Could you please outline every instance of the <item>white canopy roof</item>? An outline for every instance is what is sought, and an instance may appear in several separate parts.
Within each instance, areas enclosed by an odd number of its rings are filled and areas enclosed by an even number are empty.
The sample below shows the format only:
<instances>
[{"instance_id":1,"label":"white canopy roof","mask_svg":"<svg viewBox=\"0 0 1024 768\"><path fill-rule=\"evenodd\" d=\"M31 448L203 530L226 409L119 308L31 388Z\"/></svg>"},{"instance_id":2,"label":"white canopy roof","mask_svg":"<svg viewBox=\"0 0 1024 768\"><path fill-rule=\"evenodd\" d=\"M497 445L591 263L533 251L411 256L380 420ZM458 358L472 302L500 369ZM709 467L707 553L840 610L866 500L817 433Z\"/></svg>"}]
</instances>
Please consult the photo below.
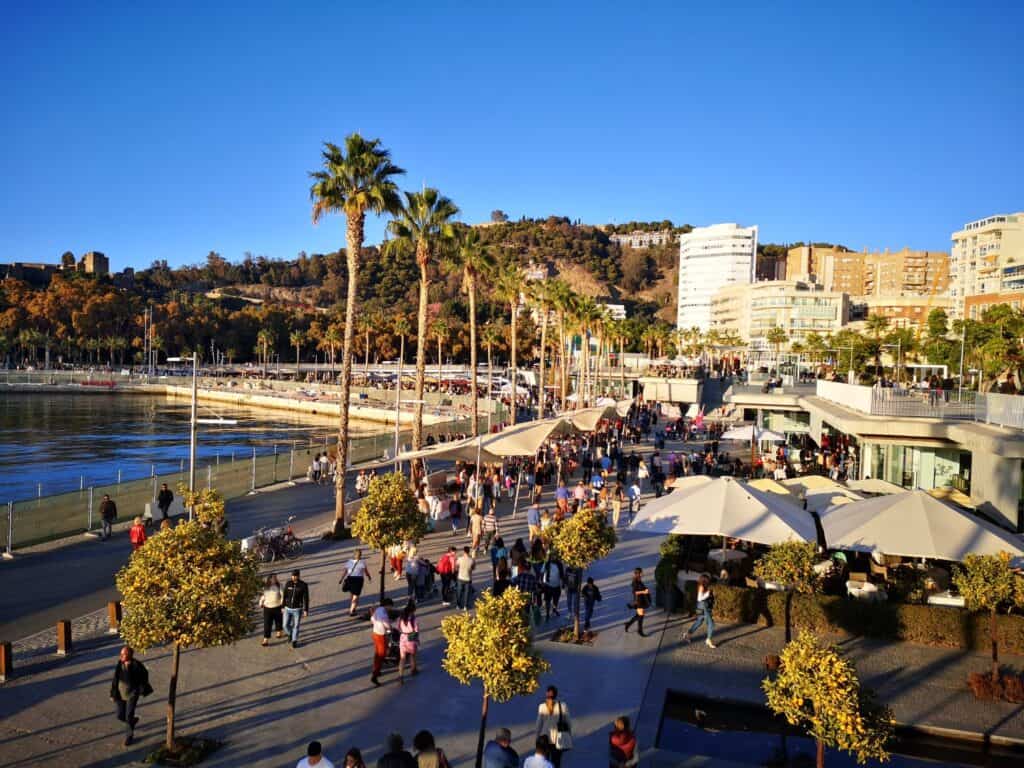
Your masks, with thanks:
<instances>
[{"instance_id":1,"label":"white canopy roof","mask_svg":"<svg viewBox=\"0 0 1024 768\"><path fill-rule=\"evenodd\" d=\"M765 441L780 442L784 442L786 438L783 434L769 430L762 429L752 424L742 426L733 428L728 430L721 435L721 440L732 440L748 442L755 441L760 442Z\"/></svg>"},{"instance_id":2,"label":"white canopy roof","mask_svg":"<svg viewBox=\"0 0 1024 768\"><path fill-rule=\"evenodd\" d=\"M694 476L675 483L673 492L644 506L631 524L632 528L642 532L702 535L722 535L764 544L772 544L788 540L817 541L814 521L810 515L782 497L754 489L730 477L710 478L706 476Z\"/></svg>"},{"instance_id":3,"label":"white canopy roof","mask_svg":"<svg viewBox=\"0 0 1024 768\"><path fill-rule=\"evenodd\" d=\"M882 496L831 508L820 516L827 544L831 548L869 552L876 551L884 554L961 561L969 554L992 555L1006 550L1015 558L1024 558L1024 539L968 512L959 509L935 498L922 489L911 492Z\"/></svg>"},{"instance_id":4,"label":"white canopy roof","mask_svg":"<svg viewBox=\"0 0 1024 768\"><path fill-rule=\"evenodd\" d=\"M879 495L886 494L898 494L905 493L907 489L887 481L876 478L866 478L862 480L848 480L846 483L847 487L859 492Z\"/></svg>"}]
</instances>

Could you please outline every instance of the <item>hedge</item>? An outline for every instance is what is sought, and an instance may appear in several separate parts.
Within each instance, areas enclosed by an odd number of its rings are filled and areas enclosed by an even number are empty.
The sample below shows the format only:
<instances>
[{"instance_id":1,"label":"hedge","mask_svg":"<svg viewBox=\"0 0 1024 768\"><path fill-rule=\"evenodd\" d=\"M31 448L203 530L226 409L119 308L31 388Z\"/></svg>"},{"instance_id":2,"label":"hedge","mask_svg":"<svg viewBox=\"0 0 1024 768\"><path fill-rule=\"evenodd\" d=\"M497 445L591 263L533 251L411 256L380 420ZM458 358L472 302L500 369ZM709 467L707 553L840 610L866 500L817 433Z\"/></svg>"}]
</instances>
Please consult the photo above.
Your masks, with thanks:
<instances>
[{"instance_id":1,"label":"hedge","mask_svg":"<svg viewBox=\"0 0 1024 768\"><path fill-rule=\"evenodd\" d=\"M817 632L871 637L967 650L986 652L990 651L989 616L985 613L974 613L951 607L883 602L865 602L837 596L796 594L792 597L791 618L793 627ZM785 621L786 593L717 584L715 590L714 617L725 622L783 626ZM1024 616L1000 614L997 618L1000 652L1024 655ZM688 583L685 597L672 585L673 609L677 612L694 604L695 586ZM668 593L659 581L659 599L662 605Z\"/></svg>"}]
</instances>

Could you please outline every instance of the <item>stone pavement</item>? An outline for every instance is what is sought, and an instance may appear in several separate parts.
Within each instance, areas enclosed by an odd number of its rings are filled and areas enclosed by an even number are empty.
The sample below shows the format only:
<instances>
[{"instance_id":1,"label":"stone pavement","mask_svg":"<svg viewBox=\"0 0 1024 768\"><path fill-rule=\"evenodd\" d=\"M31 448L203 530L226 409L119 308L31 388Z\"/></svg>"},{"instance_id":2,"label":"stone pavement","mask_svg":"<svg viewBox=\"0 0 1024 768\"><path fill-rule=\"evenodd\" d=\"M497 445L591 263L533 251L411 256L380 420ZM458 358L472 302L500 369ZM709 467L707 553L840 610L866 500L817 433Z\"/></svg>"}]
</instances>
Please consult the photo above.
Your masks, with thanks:
<instances>
[{"instance_id":1,"label":"stone pavement","mask_svg":"<svg viewBox=\"0 0 1024 768\"><path fill-rule=\"evenodd\" d=\"M438 628L445 610L435 598L421 606L421 674L399 687L393 671L386 672L380 690L369 683L371 644L368 624L346 616L347 598L337 585L341 567L357 545L309 540L305 554L296 564L311 587L312 612L303 625L300 648L293 650L281 639L261 648L258 631L233 647L186 651L182 659L177 716L179 732L223 739L227 745L206 764L217 766L292 766L310 739L320 738L329 757L338 763L349 746L359 746L372 766L388 733L397 729L409 742L417 729L430 729L456 766L472 765L479 720L480 688L460 686L440 668L444 644ZM684 620L653 611L646 627L656 636L644 639L622 632L632 567L643 567L651 587L661 537L623 532L619 546L591 571L605 595L593 623L600 636L593 647L564 646L547 640L559 620L540 627L537 645L553 668L541 685L557 684L573 715L576 747L563 764L571 768L606 765L607 732L614 717L626 713L636 721L645 764L658 756L654 745L667 689L760 702L763 656L782 647L782 630L743 625L720 627L714 652L700 643L683 647L679 640ZM105 633L102 612L76 621L75 654L67 659L56 659L48 632L17 644L17 675L0 689L0 765L118 766L136 763L162 740L170 653L157 648L144 655L156 693L141 705L137 745L125 750L107 693L120 642ZM903 722L1024 737L1024 716L1015 705L973 703L963 684L967 671L986 668L984 655L910 645L846 639L843 644L857 662L863 681L877 688ZM530 753L536 710L543 693L491 706L487 738L499 725L511 728L521 757ZM297 488L255 498L269 516L311 501L317 490ZM450 543L463 547L467 539L442 530L428 536L419 549L434 561ZM510 541L525 534L525 509L514 522L506 500L499 509L503 535ZM330 520L329 497L307 520L311 530ZM405 600L405 585L387 576L388 593L400 604ZM474 579L478 591L490 584L490 572L483 559ZM376 573L365 589L364 605L372 604L379 584ZM722 765L694 758L687 765ZM286 574L293 565L285 562L277 570ZM1024 667L1024 660L1007 658L1008 663ZM379 555L371 554L370 562L379 568Z\"/></svg>"},{"instance_id":2,"label":"stone pavement","mask_svg":"<svg viewBox=\"0 0 1024 768\"><path fill-rule=\"evenodd\" d=\"M319 737L331 759L340 759L349 746L359 746L370 761L378 757L386 734L397 729L409 740L421 728L431 729L456 766L472 764L479 721L480 689L460 686L439 667L444 649L438 626L445 611L436 599L421 607L423 673L398 687L394 672L385 673L383 688L375 689L369 681L371 646L368 624L346 616L347 600L337 583L341 566L356 545L310 541L298 564L311 588L312 612L303 625L300 648L293 650L281 639L261 648L257 632L236 646L183 653L176 718L181 733L210 735L228 743L208 764L274 766L294 763L310 739ZM77 638L74 656L58 661L51 646L37 642L19 654L17 676L0 689L0 765L24 766L43 763L116 766L137 762L161 740L170 654L165 649L152 650L142 658L149 668L156 693L141 706L137 746L121 748L122 734L107 695L119 642L96 627L91 637ZM552 673L542 684L556 683L574 717L576 748L566 766L601 765L606 758L606 732L615 715L637 713L657 650L657 638L622 633L632 567L644 567L651 576L657 556L657 539L626 535L611 558L592 569L604 595L593 625L600 634L595 647L570 647L546 641L559 622L542 625L537 644L552 665ZM515 735L515 747L525 757L533 740L536 709L543 692L492 707L487 730L509 726ZM443 531L430 535L419 549L434 561L451 542L460 547L468 540ZM505 500L500 513L504 537L526 536L525 511L513 522L509 518L511 503ZM481 562L474 580L479 591L490 584L490 569ZM388 575L387 587L397 602L404 601L405 586ZM365 590L371 601L379 584L376 574Z\"/></svg>"}]
</instances>

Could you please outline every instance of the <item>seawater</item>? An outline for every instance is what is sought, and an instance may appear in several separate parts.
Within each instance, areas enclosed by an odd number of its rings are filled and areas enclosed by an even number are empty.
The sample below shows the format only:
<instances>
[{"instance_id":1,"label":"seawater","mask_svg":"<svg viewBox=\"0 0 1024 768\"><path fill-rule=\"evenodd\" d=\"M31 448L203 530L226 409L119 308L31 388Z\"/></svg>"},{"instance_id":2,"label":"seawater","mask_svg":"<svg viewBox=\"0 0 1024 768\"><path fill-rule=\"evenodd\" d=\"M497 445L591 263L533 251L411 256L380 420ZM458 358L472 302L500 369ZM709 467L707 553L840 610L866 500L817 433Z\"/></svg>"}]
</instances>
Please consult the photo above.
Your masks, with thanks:
<instances>
[{"instance_id":1,"label":"seawater","mask_svg":"<svg viewBox=\"0 0 1024 768\"><path fill-rule=\"evenodd\" d=\"M78 489L80 484L98 486L117 482L119 469L122 482L149 476L155 467L157 474L173 472L188 464L190 403L186 400L169 400L160 395L109 393L72 394L0 392L0 503L35 498L41 489L44 497ZM251 457L254 447L259 455L273 452L275 444L283 452L295 442L324 444L324 439L336 437L336 419L279 411L227 406L219 404L199 405L199 417L237 420L237 425L199 425L197 452L200 465L212 460L243 461ZM352 436L383 431L387 428L370 422L351 422Z\"/></svg>"}]
</instances>

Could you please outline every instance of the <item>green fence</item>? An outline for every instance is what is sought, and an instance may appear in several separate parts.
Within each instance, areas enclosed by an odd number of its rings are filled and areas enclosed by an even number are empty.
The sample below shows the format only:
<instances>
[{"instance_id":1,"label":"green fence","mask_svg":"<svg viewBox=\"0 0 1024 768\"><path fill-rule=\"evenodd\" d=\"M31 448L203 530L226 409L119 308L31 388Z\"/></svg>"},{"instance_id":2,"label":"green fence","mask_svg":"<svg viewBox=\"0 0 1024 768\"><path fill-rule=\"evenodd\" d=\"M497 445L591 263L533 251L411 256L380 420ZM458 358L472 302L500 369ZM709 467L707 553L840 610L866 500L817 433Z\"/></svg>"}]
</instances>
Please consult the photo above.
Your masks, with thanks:
<instances>
[{"instance_id":1,"label":"green fence","mask_svg":"<svg viewBox=\"0 0 1024 768\"><path fill-rule=\"evenodd\" d=\"M176 492L179 485L188 483L188 471L164 474L108 485L89 487L67 493L8 503L0 526L0 549L8 551L48 540L99 529L101 525L99 507L104 495L108 493L117 505L119 523L143 515L147 504L155 505L155 498L161 485L165 483ZM326 450L324 441L274 446L273 453L260 454L240 448L233 453L234 460L220 460L196 468L196 486L214 488L226 499L238 498L263 487L305 476L314 456ZM354 465L394 455L394 432L357 437L350 440L350 462ZM468 431L471 424L468 420L424 426L424 435ZM409 440L409 433L403 432L401 438L403 444ZM481 419L481 428L486 430L486 419Z\"/></svg>"}]
</instances>

